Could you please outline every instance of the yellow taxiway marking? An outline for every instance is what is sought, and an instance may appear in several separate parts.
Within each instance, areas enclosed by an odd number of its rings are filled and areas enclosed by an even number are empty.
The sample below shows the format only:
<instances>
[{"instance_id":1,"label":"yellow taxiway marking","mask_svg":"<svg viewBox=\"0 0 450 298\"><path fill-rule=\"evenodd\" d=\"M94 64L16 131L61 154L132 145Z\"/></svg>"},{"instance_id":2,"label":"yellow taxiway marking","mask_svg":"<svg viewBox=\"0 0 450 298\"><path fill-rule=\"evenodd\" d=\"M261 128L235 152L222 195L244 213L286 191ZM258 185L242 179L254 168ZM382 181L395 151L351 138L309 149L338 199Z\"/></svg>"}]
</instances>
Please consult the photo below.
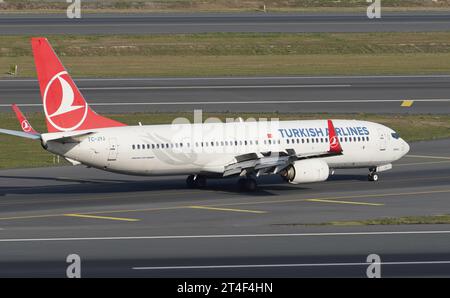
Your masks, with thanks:
<instances>
[{"instance_id":1,"label":"yellow taxiway marking","mask_svg":"<svg viewBox=\"0 0 450 298\"><path fill-rule=\"evenodd\" d=\"M414 101L412 100L403 100L402 105L401 103L401 107L411 107L413 105Z\"/></svg>"},{"instance_id":2,"label":"yellow taxiway marking","mask_svg":"<svg viewBox=\"0 0 450 298\"><path fill-rule=\"evenodd\" d=\"M378 206L384 206L384 204L376 203L359 202L349 201L330 200L322 199L308 199L305 201L314 202L332 203L343 204L348 204L359 205Z\"/></svg>"},{"instance_id":3,"label":"yellow taxiway marking","mask_svg":"<svg viewBox=\"0 0 450 298\"><path fill-rule=\"evenodd\" d=\"M406 157L422 158L435 159L439 159L450 160L450 157L438 156L421 155L406 155Z\"/></svg>"},{"instance_id":4,"label":"yellow taxiway marking","mask_svg":"<svg viewBox=\"0 0 450 298\"><path fill-rule=\"evenodd\" d=\"M139 219L125 218L112 217L102 216L98 216L83 214L64 214L64 216L75 217L87 218L98 219L110 220L123 221L134 222L139 221Z\"/></svg>"},{"instance_id":5,"label":"yellow taxiway marking","mask_svg":"<svg viewBox=\"0 0 450 298\"><path fill-rule=\"evenodd\" d=\"M193 209L200 209L211 210L222 211L237 212L252 213L261 214L268 213L265 211L248 210L242 209L222 208L217 207L205 206L188 206L188 208Z\"/></svg>"},{"instance_id":6,"label":"yellow taxiway marking","mask_svg":"<svg viewBox=\"0 0 450 298\"><path fill-rule=\"evenodd\" d=\"M450 189L444 189L442 190L411 192L389 193L370 194L352 195L346 195L330 197L307 198L289 199L273 200L232 203L226 203L203 206L200 207L227 209L223 207L232 206L257 205L272 204L289 203L304 202L312 199L329 200L340 200L364 198L377 198L401 196L409 196L444 193L450 193ZM117 210L109 210L90 212L82 212L83 215L105 214L124 213L157 211L176 210L189 208L193 206L180 205L182 206L162 207L135 209ZM0 217L0 220L36 219L41 218L59 217L66 216L66 214L39 214L35 215L30 215L7 217ZM231 209L235 211L240 209ZM74 215L78 213L70 213ZM263 210L258 212L264 212Z\"/></svg>"}]
</instances>

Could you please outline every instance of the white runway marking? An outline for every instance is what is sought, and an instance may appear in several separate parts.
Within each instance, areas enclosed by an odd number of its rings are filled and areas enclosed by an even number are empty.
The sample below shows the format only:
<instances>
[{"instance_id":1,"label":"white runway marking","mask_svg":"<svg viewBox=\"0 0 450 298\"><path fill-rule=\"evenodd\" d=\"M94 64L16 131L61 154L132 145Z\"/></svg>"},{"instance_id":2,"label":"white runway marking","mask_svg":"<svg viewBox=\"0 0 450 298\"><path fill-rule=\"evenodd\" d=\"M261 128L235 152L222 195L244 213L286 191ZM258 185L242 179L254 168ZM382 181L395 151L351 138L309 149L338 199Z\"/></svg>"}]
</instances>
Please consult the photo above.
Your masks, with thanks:
<instances>
[{"instance_id":1,"label":"white runway marking","mask_svg":"<svg viewBox=\"0 0 450 298\"><path fill-rule=\"evenodd\" d=\"M154 240L177 239L204 239L227 238L264 238L287 237L328 237L351 236L372 236L395 235L423 235L446 234L450 234L450 230L438 230L436 231L391 231L369 232L350 232L328 233L303 233L281 234L239 234L231 235L233 234L215 235L183 235L163 236L140 236L106 237L84 237L62 238L20 238L0 239L0 243L9 242L35 242L58 241L97 241L114 240L118 241L123 240Z\"/></svg>"},{"instance_id":2,"label":"white runway marking","mask_svg":"<svg viewBox=\"0 0 450 298\"><path fill-rule=\"evenodd\" d=\"M437 156L421 155L413 155L409 154L405 156L408 157L418 158L431 159L439 159L450 160L450 157L446 156Z\"/></svg>"},{"instance_id":3,"label":"white runway marking","mask_svg":"<svg viewBox=\"0 0 450 298\"><path fill-rule=\"evenodd\" d=\"M334 84L324 85L318 84L312 85L227 85L219 86L221 85L201 86L144 86L116 87L90 87L78 88L81 90L145 90L188 90L205 89L268 89L266 88L275 89L280 89L307 88L347 88L353 86L349 84Z\"/></svg>"},{"instance_id":4,"label":"white runway marking","mask_svg":"<svg viewBox=\"0 0 450 298\"><path fill-rule=\"evenodd\" d=\"M410 75L376 76L366 75L368 76L361 75L363 76L271 76L263 77L265 76L253 77L249 76L239 77L194 77L172 78L81 78L75 79L76 82L80 81L150 81L173 81L206 80L222 80L226 81L233 80L265 80L269 79L278 80L301 79L370 79L374 79L381 78L379 79L394 78L450 78L450 75ZM37 79L1 79L0 82L37 82Z\"/></svg>"},{"instance_id":5,"label":"white runway marking","mask_svg":"<svg viewBox=\"0 0 450 298\"><path fill-rule=\"evenodd\" d=\"M372 100L278 100L256 101L188 101L166 102L117 102L91 103L90 106L122 106L145 105L208 105L231 104L241 105L244 104L303 104L326 103L360 103L364 104L373 103L394 103L403 102L403 99L376 99ZM414 99L414 101L419 102L450 102L450 99ZM18 103L19 106L23 107L27 107L42 106L42 104L32 104L26 103L24 104ZM10 107L12 104L0 104L0 107Z\"/></svg>"},{"instance_id":6,"label":"white runway marking","mask_svg":"<svg viewBox=\"0 0 450 298\"><path fill-rule=\"evenodd\" d=\"M173 266L151 267L133 267L132 270L172 270L195 269L233 269L260 268L266 268L299 267L329 267L352 266L367 266L373 263L354 262L356 263L317 263L295 264L268 264L236 265L222 265L200 266ZM406 261L404 262L384 262L378 263L381 265L435 265L450 264L450 261Z\"/></svg>"}]
</instances>

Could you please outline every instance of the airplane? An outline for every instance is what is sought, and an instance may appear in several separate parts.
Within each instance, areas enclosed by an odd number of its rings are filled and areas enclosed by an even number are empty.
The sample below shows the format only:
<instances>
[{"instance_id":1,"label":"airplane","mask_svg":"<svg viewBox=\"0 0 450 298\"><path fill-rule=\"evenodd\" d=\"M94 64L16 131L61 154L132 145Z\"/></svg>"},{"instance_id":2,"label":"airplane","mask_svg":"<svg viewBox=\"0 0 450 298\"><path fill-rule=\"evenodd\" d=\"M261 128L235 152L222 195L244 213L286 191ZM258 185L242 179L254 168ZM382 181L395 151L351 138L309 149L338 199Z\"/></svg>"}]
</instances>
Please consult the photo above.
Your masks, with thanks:
<instances>
[{"instance_id":1,"label":"airplane","mask_svg":"<svg viewBox=\"0 0 450 298\"><path fill-rule=\"evenodd\" d=\"M40 133L35 131L15 104L13 108L21 124L22 131L0 129L0 133L8 134L40 141L44 149L62 157L74 165L82 165L116 173L150 176L161 175L187 175L186 183L189 188L204 188L208 178L238 177L238 187L245 192L257 190L257 178L263 175L279 175L288 183L297 184L326 181L336 169L355 168L369 168L368 181L378 181L380 172L392 169L392 163L406 155L411 147L394 130L378 123L354 120L342 120L256 121L238 121L198 123L175 123L164 125L142 125L130 126L97 114L88 104L46 38L37 37L31 39L33 52L48 132Z\"/></svg>"}]
</instances>

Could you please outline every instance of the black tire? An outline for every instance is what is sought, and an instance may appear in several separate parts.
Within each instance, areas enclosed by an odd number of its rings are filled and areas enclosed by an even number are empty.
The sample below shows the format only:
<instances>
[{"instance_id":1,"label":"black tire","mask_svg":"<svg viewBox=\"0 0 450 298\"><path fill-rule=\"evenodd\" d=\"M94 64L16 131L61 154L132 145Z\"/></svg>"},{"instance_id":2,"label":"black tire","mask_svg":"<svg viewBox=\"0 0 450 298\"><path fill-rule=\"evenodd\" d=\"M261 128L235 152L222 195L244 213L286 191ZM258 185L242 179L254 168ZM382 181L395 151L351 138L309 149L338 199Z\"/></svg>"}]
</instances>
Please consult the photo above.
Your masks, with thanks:
<instances>
[{"instance_id":1,"label":"black tire","mask_svg":"<svg viewBox=\"0 0 450 298\"><path fill-rule=\"evenodd\" d=\"M238 187L239 191L245 191L245 185L246 179L244 178L240 178L238 181Z\"/></svg>"},{"instance_id":2,"label":"black tire","mask_svg":"<svg viewBox=\"0 0 450 298\"><path fill-rule=\"evenodd\" d=\"M368 180L371 181L375 182L379 180L379 174L375 172L376 173L370 173L368 176Z\"/></svg>"},{"instance_id":3,"label":"black tire","mask_svg":"<svg viewBox=\"0 0 450 298\"><path fill-rule=\"evenodd\" d=\"M255 179L251 178L242 178L238 180L238 187L240 191L247 192L252 192L256 190L257 188L257 183Z\"/></svg>"},{"instance_id":4,"label":"black tire","mask_svg":"<svg viewBox=\"0 0 450 298\"><path fill-rule=\"evenodd\" d=\"M245 186L246 191L247 191L251 192L256 191L257 187L257 183L255 179L251 178L247 178L249 179L246 179Z\"/></svg>"},{"instance_id":5,"label":"black tire","mask_svg":"<svg viewBox=\"0 0 450 298\"><path fill-rule=\"evenodd\" d=\"M186 180L186 184L188 188L195 188L194 175L189 175Z\"/></svg>"},{"instance_id":6,"label":"black tire","mask_svg":"<svg viewBox=\"0 0 450 298\"><path fill-rule=\"evenodd\" d=\"M204 176L197 175L194 181L197 188L202 188L206 187L206 177Z\"/></svg>"}]
</instances>

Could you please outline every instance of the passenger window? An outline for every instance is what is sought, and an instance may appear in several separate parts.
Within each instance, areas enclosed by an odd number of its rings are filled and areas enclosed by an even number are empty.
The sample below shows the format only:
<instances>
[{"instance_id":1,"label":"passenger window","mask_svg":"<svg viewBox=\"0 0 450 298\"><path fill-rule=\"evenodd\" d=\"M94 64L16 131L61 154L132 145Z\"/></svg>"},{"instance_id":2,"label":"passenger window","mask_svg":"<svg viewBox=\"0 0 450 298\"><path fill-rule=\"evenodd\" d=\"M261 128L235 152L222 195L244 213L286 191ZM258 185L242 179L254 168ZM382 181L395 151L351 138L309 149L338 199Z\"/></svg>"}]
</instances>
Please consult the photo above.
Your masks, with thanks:
<instances>
[{"instance_id":1,"label":"passenger window","mask_svg":"<svg viewBox=\"0 0 450 298\"><path fill-rule=\"evenodd\" d=\"M132 149L135 150L135 145L132 145Z\"/></svg>"}]
</instances>

